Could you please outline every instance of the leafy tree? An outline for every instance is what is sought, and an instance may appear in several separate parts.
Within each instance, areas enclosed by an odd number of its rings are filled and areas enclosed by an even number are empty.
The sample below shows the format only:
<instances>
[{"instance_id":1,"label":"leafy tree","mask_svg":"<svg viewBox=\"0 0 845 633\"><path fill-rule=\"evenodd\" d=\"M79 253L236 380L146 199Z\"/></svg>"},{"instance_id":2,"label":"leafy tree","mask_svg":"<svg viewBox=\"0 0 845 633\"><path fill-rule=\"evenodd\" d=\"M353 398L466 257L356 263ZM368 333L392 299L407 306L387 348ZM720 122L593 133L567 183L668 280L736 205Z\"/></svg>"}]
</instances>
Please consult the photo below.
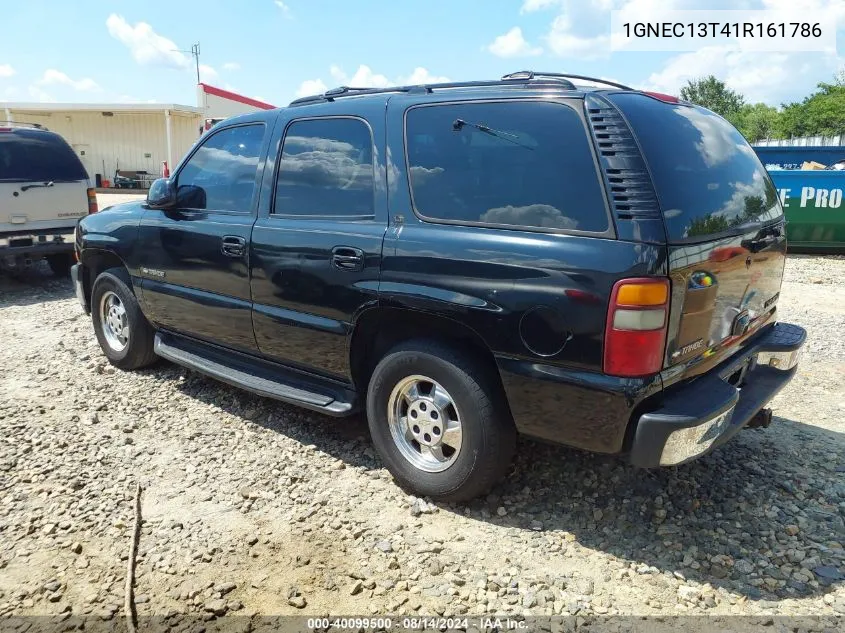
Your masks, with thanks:
<instances>
[{"instance_id":1,"label":"leafy tree","mask_svg":"<svg viewBox=\"0 0 845 633\"><path fill-rule=\"evenodd\" d=\"M845 85L821 83L815 93L805 98L802 102L785 105L783 111L778 119L778 131L780 136L787 138L794 136L810 136L819 135L832 136L845 133Z\"/></svg>"},{"instance_id":2,"label":"leafy tree","mask_svg":"<svg viewBox=\"0 0 845 633\"><path fill-rule=\"evenodd\" d=\"M751 143L763 139L773 137L777 134L780 114L775 108L762 103L743 105L738 112L728 118Z\"/></svg>"},{"instance_id":3,"label":"leafy tree","mask_svg":"<svg viewBox=\"0 0 845 633\"><path fill-rule=\"evenodd\" d=\"M711 75L706 77L688 81L686 86L681 89L680 94L682 99L701 105L729 119L737 114L745 102L742 95L728 88L724 82Z\"/></svg>"}]
</instances>

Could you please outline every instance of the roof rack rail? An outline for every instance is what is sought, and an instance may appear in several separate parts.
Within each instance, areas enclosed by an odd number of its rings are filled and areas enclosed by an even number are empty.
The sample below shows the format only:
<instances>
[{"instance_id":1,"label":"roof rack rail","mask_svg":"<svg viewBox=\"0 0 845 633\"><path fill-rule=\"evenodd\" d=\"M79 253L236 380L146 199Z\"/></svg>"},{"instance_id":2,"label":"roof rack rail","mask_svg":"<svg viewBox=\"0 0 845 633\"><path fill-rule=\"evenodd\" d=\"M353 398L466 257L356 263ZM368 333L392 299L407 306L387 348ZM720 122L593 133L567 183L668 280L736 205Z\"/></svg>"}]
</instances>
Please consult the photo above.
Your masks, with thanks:
<instances>
[{"instance_id":1,"label":"roof rack rail","mask_svg":"<svg viewBox=\"0 0 845 633\"><path fill-rule=\"evenodd\" d=\"M569 79L582 79L610 85L624 89L632 89L624 85L609 81L578 75L555 73L546 73L530 71L522 71L506 75L497 80L483 80L397 86L381 88L374 88L341 86L327 90L323 93L299 98L291 102L288 106L296 106L336 100L336 98L343 97L402 92L407 93L416 93L420 92L431 93L436 90L450 89L522 85L536 85L544 80L551 84L574 90L576 87Z\"/></svg>"},{"instance_id":2,"label":"roof rack rail","mask_svg":"<svg viewBox=\"0 0 845 633\"><path fill-rule=\"evenodd\" d=\"M394 92L407 92L412 88L408 86L402 86L382 88L375 88L340 86L325 91L324 93L302 97L290 102L289 106L301 105L323 101L333 101L335 98L365 94L374 94Z\"/></svg>"},{"instance_id":3,"label":"roof rack rail","mask_svg":"<svg viewBox=\"0 0 845 633\"><path fill-rule=\"evenodd\" d=\"M46 130L47 128L40 124L34 123L20 122L8 120L0 120L0 125L5 126L12 126L29 127L42 130Z\"/></svg>"},{"instance_id":4,"label":"roof rack rail","mask_svg":"<svg viewBox=\"0 0 845 633\"><path fill-rule=\"evenodd\" d=\"M575 90L576 86L564 76L558 76L534 73L531 71L521 71L502 76L500 82L512 82L517 81L526 83L531 82L535 79L539 79L563 85L567 89ZM533 82L533 85L538 82Z\"/></svg>"},{"instance_id":5,"label":"roof rack rail","mask_svg":"<svg viewBox=\"0 0 845 633\"><path fill-rule=\"evenodd\" d=\"M588 76L565 73L554 73L525 70L503 75L502 80L531 80L537 78L547 78L578 79L603 84L626 90L633 90L632 87L612 81Z\"/></svg>"}]
</instances>

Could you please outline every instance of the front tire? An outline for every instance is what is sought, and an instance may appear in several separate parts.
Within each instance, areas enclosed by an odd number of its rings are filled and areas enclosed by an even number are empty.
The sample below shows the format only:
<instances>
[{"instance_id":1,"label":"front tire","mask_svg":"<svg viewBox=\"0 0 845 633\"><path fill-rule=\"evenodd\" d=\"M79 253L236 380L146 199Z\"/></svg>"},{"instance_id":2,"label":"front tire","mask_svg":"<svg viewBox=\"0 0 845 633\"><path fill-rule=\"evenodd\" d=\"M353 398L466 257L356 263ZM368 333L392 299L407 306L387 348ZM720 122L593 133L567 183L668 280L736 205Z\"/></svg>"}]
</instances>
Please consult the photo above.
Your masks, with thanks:
<instances>
[{"instance_id":1,"label":"front tire","mask_svg":"<svg viewBox=\"0 0 845 633\"><path fill-rule=\"evenodd\" d=\"M91 303L92 320L99 344L110 363L121 369L132 370L150 365L158 359L153 350L154 344L154 330L144 316L133 292L129 286L129 278L124 269L112 268L100 274L95 280L92 292Z\"/></svg>"},{"instance_id":2,"label":"front tire","mask_svg":"<svg viewBox=\"0 0 845 633\"><path fill-rule=\"evenodd\" d=\"M465 501L485 493L504 476L511 462L515 445L516 433L505 398L491 371L472 356L433 341L417 340L401 344L385 355L375 368L368 387L367 402L368 421L373 441L387 468L400 485L412 493L442 501Z\"/></svg>"}]
</instances>

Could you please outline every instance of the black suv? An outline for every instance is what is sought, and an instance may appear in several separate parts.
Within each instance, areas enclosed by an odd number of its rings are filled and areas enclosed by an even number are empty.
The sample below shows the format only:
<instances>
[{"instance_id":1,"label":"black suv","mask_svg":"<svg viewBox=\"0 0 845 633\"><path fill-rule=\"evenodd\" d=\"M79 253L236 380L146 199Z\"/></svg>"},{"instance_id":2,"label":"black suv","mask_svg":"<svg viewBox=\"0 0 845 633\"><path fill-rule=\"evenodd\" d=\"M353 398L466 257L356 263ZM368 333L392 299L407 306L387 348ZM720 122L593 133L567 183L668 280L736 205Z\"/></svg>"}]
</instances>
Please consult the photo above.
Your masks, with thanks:
<instances>
[{"instance_id":1,"label":"black suv","mask_svg":"<svg viewBox=\"0 0 845 633\"><path fill-rule=\"evenodd\" d=\"M406 489L437 499L466 500L484 492L507 471L518 432L591 451L623 455L643 468L678 464L705 453L745 426L766 426L772 413L763 407L793 377L805 331L775 320L785 256L784 218L776 189L749 144L730 124L712 112L671 97L602 82L607 88L576 88L580 76L521 72L499 80L376 89L339 88L276 110L230 118L205 134L170 177L153 183L146 202L121 204L81 220L76 239L79 263L72 271L79 299L90 313L103 352L118 368L133 369L152 363L159 356L259 394L339 417L365 408L374 443L390 472Z\"/></svg>"}]
</instances>

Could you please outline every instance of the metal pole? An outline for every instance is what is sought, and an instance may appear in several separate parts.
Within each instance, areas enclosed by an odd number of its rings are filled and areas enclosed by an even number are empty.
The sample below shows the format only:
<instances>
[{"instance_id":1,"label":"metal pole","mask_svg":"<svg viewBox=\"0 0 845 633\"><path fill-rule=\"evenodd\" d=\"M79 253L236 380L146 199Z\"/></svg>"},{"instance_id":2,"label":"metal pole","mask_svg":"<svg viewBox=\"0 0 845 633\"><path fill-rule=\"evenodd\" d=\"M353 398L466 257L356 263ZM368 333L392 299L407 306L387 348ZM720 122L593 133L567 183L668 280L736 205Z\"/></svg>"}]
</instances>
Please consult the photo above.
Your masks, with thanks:
<instances>
[{"instance_id":1,"label":"metal pole","mask_svg":"<svg viewBox=\"0 0 845 633\"><path fill-rule=\"evenodd\" d=\"M192 54L195 59L196 70L197 80L198 85L200 82L200 72L199 63L200 47L200 43L198 42L192 46Z\"/></svg>"},{"instance_id":2,"label":"metal pole","mask_svg":"<svg viewBox=\"0 0 845 633\"><path fill-rule=\"evenodd\" d=\"M166 141L168 168L172 173L174 167L173 163L172 148L172 140L171 117L171 110L165 110Z\"/></svg>"}]
</instances>

